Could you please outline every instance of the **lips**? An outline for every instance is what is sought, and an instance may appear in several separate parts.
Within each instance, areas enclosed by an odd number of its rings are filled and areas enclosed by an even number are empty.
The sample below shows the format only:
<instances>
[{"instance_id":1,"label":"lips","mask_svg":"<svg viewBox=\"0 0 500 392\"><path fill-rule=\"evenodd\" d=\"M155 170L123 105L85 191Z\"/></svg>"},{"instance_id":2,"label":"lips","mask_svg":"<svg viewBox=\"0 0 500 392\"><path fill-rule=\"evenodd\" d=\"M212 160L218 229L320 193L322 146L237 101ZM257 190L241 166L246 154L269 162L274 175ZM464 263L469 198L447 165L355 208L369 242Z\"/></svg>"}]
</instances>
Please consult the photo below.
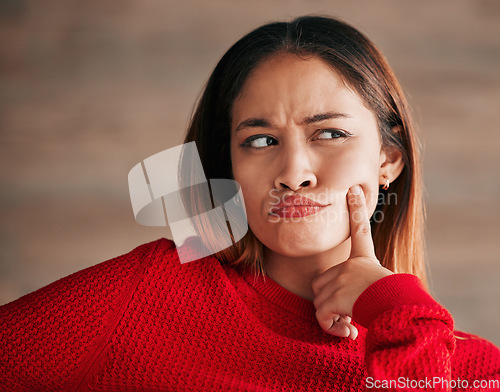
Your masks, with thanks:
<instances>
[{"instance_id":1,"label":"lips","mask_svg":"<svg viewBox=\"0 0 500 392\"><path fill-rule=\"evenodd\" d=\"M298 195L291 195L286 197L278 204L272 207L270 211L270 215L276 216L282 218L298 218L315 214L327 205L322 204L308 198Z\"/></svg>"}]
</instances>

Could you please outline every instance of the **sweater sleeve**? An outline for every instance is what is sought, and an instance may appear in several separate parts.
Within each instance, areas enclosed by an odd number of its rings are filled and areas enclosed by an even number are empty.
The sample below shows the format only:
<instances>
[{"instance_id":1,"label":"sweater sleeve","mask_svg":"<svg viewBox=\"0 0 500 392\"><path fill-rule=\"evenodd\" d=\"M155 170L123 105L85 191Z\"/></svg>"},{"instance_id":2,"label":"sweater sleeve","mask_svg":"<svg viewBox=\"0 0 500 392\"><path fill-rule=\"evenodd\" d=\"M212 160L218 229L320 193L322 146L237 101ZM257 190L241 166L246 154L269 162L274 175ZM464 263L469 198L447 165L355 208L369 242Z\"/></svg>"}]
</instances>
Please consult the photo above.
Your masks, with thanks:
<instances>
[{"instance_id":1,"label":"sweater sleeve","mask_svg":"<svg viewBox=\"0 0 500 392\"><path fill-rule=\"evenodd\" d=\"M0 308L0 391L33 391L78 390L103 349L110 335L116 326L140 279L150 254L156 247L155 242L138 247L129 253L75 273L1 307Z\"/></svg>"},{"instance_id":2,"label":"sweater sleeve","mask_svg":"<svg viewBox=\"0 0 500 392\"><path fill-rule=\"evenodd\" d=\"M367 329L365 359L367 372L366 387L370 390L389 390L393 391L420 390L445 391L458 390L462 387L466 387L470 390L490 390L486 388L473 388L473 382L480 379L498 380L500 372L500 353L498 349L484 340L477 340L475 345L468 345L466 349L474 351L476 355L486 349L490 356L479 360L487 363L476 363L473 370L466 364L468 354L464 352L462 343L457 349L457 338L454 332L454 324L450 313L429 295L418 278L410 274L394 274L379 280L367 288L356 301L353 311L353 319ZM458 379L462 381L461 385L457 384ZM484 343L490 344L487 348Z\"/></svg>"}]
</instances>

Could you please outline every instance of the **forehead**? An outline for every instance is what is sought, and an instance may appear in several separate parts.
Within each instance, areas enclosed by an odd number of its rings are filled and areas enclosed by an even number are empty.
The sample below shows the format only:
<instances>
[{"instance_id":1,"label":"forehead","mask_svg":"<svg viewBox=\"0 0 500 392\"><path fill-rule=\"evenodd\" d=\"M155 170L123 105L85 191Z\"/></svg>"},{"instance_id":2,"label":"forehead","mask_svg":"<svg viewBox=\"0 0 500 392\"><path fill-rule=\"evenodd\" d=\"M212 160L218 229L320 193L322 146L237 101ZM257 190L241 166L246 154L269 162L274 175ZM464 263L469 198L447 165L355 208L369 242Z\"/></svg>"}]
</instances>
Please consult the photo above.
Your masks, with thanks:
<instances>
[{"instance_id":1,"label":"forehead","mask_svg":"<svg viewBox=\"0 0 500 392\"><path fill-rule=\"evenodd\" d=\"M314 56L300 57L293 54L280 54L264 61L253 70L245 82L233 105L232 115L233 123L245 116L272 116L278 113L300 117L309 116L312 112L337 111L364 111L368 109L359 94L349 87L339 73L323 60Z\"/></svg>"}]
</instances>

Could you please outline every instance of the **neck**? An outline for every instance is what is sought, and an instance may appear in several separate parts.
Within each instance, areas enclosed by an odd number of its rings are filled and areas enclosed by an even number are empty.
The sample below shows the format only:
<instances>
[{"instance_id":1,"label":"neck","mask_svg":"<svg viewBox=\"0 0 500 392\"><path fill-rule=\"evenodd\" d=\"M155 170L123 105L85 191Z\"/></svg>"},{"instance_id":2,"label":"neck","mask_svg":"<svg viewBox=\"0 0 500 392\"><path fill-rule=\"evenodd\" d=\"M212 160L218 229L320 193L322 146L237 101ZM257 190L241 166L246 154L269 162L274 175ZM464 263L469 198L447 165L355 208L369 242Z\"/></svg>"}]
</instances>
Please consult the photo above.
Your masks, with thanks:
<instances>
[{"instance_id":1,"label":"neck","mask_svg":"<svg viewBox=\"0 0 500 392\"><path fill-rule=\"evenodd\" d=\"M279 254L265 247L264 255L266 275L287 290L301 297L311 301L315 298L311 285L312 280L330 268L347 260L349 256L351 248L351 242L350 237L348 239L337 246L327 251L309 256L297 257L292 257Z\"/></svg>"}]
</instances>

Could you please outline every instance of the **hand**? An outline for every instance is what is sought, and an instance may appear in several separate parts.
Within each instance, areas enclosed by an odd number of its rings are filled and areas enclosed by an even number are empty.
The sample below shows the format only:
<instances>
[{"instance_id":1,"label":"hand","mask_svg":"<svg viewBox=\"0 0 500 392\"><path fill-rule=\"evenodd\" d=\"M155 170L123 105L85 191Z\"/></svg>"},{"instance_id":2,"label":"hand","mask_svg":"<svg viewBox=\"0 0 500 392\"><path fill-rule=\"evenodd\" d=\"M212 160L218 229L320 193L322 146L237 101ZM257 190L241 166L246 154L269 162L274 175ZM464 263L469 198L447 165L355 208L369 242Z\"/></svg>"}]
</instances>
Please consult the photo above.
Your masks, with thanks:
<instances>
[{"instance_id":1,"label":"hand","mask_svg":"<svg viewBox=\"0 0 500 392\"><path fill-rule=\"evenodd\" d=\"M365 196L360 185L350 187L348 194L348 203L351 240L351 250L349 258L344 262L330 268L317 277L312 282L312 287L315 297L313 302L316 309L316 317L322 329L331 334L340 337L348 337L353 340L358 336L358 331L351 323L352 312L355 301L366 288L376 281L393 273L389 270L381 266L375 255L373 240L371 236L371 230Z\"/></svg>"}]
</instances>

